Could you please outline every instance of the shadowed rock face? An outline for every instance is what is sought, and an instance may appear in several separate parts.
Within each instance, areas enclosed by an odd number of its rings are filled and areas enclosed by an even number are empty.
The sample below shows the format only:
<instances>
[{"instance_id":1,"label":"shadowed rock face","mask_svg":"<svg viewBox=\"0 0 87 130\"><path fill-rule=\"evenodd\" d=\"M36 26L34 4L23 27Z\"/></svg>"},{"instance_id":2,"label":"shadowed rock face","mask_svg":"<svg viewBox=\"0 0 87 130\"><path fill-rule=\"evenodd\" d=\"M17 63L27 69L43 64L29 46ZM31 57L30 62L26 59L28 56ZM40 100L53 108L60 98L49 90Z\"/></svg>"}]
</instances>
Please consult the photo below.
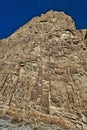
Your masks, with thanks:
<instances>
[{"instance_id":1,"label":"shadowed rock face","mask_svg":"<svg viewBox=\"0 0 87 130\"><path fill-rule=\"evenodd\" d=\"M41 15L41 17L37 17L33 19L28 23L22 27L9 37L0 41L0 113L3 114L9 115L13 118L26 120L32 123L37 122L37 123L42 122L49 124L55 124L59 126L64 129L67 128L71 130L87 130L87 40L87 36L86 30L76 30L74 23L70 16L65 15L63 12L48 11L45 15Z\"/></svg>"}]
</instances>

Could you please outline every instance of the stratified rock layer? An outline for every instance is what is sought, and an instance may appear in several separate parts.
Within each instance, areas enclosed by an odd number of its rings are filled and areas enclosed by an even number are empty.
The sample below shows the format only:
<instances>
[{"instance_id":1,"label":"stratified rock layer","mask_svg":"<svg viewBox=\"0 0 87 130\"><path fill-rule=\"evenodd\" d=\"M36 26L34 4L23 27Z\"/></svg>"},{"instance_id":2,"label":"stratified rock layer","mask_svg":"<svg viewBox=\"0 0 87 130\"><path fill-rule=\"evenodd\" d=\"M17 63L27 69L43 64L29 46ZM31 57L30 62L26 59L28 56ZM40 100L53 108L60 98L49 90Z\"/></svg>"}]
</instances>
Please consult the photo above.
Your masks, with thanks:
<instances>
[{"instance_id":1,"label":"stratified rock layer","mask_svg":"<svg viewBox=\"0 0 87 130\"><path fill-rule=\"evenodd\" d=\"M40 16L42 17L37 17L33 19L28 23L22 27L16 32L6 39L0 40L0 113L10 115L14 119L20 120L22 119L28 121L32 123L37 122L43 122L47 124L54 124L59 126L64 129L77 130L87 130L87 35L86 30L76 30L73 20L62 12L50 11L45 14Z\"/></svg>"}]
</instances>

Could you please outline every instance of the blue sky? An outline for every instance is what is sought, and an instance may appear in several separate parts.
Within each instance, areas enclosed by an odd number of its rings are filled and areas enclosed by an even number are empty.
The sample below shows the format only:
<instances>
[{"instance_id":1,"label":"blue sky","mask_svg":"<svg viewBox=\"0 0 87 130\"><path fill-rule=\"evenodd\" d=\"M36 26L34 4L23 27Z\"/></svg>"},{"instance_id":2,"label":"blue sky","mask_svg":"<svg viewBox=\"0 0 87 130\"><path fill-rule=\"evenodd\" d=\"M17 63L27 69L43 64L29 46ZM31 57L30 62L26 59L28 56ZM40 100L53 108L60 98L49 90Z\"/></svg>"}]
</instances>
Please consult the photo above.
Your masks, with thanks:
<instances>
[{"instance_id":1,"label":"blue sky","mask_svg":"<svg viewBox=\"0 0 87 130\"><path fill-rule=\"evenodd\" d=\"M32 18L35 16L37 16L50 10L63 11L67 14L72 16L76 24L77 29L87 28L87 0L0 0L0 39L7 37L12 33L18 29L18 28L26 23Z\"/></svg>"}]
</instances>

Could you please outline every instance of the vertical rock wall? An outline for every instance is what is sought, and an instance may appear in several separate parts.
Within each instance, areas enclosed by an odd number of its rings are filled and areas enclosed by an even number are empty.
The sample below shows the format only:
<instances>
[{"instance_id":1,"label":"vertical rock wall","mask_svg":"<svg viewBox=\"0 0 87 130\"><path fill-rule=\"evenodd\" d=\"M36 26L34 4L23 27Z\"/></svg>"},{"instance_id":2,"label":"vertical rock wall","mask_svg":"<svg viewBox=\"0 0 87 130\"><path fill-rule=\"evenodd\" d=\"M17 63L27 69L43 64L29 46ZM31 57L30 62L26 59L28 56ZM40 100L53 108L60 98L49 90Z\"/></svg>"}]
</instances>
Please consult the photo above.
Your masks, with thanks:
<instances>
[{"instance_id":1,"label":"vertical rock wall","mask_svg":"<svg viewBox=\"0 0 87 130\"><path fill-rule=\"evenodd\" d=\"M51 123L59 125L64 128L66 128L74 130L78 129L85 130L87 129L87 42L87 38L86 34L87 30L82 30L80 31L75 29L74 23L70 16L65 15L63 12L48 11L45 15L33 19L28 23L22 27L16 32L6 39L0 40L0 113L10 114L11 116L28 120L32 122L33 120L40 121L47 123Z\"/></svg>"}]
</instances>

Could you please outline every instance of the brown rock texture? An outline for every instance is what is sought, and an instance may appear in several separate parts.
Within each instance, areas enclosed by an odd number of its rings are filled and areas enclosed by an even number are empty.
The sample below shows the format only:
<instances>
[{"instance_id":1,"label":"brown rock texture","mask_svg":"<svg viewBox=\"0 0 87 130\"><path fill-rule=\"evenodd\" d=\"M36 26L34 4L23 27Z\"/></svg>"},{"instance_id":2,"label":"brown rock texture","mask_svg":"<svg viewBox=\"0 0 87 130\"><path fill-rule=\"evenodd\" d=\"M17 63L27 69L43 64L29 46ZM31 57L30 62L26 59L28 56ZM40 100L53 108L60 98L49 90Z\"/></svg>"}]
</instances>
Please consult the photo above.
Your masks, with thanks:
<instances>
[{"instance_id":1,"label":"brown rock texture","mask_svg":"<svg viewBox=\"0 0 87 130\"><path fill-rule=\"evenodd\" d=\"M71 17L62 12L50 11L38 17L33 18L31 21L22 27L9 37L0 41L0 113L3 115L9 115L13 119L29 121L30 123L38 122L36 123L43 122L47 124L54 124L59 126L63 129L72 130L87 130L87 30L76 30L74 23Z\"/></svg>"}]
</instances>

